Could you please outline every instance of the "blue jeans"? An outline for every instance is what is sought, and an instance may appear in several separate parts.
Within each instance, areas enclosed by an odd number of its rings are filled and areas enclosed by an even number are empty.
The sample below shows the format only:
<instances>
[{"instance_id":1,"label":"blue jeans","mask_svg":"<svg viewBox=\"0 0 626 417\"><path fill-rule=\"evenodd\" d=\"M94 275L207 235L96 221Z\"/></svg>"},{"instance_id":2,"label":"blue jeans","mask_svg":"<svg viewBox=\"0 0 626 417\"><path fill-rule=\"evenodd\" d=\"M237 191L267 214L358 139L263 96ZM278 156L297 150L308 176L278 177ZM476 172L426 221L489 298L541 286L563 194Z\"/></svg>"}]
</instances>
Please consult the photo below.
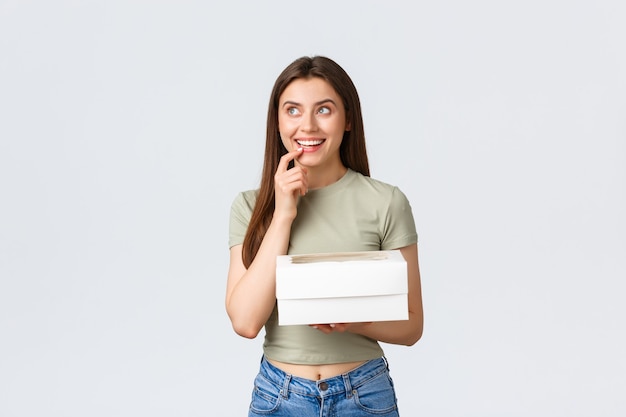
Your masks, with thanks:
<instances>
[{"instance_id":1,"label":"blue jeans","mask_svg":"<svg viewBox=\"0 0 626 417\"><path fill-rule=\"evenodd\" d=\"M255 379L253 392L248 417L268 416L277 417L328 417L332 416L345 417L373 416L386 417L398 417L397 402L392 380L390 376L386 360L382 358L371 360L347 373L323 380L315 381L290 375L271 364L263 357L258 375Z\"/></svg>"}]
</instances>

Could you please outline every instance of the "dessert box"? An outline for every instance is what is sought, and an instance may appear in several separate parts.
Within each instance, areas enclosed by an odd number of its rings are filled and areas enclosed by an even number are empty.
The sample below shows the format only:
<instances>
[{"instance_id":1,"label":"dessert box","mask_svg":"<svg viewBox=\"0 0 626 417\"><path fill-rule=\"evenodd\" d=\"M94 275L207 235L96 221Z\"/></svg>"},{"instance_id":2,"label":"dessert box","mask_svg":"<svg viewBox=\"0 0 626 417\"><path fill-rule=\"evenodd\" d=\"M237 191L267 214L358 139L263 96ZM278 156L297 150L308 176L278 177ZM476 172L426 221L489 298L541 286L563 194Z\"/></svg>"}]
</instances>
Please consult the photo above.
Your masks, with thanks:
<instances>
[{"instance_id":1,"label":"dessert box","mask_svg":"<svg viewBox=\"0 0 626 417\"><path fill-rule=\"evenodd\" d=\"M279 325L326 324L337 323L408 320L408 288L407 265L399 250L383 251L350 252L326 254L283 255L277 257L276 274L276 293Z\"/></svg>"}]
</instances>

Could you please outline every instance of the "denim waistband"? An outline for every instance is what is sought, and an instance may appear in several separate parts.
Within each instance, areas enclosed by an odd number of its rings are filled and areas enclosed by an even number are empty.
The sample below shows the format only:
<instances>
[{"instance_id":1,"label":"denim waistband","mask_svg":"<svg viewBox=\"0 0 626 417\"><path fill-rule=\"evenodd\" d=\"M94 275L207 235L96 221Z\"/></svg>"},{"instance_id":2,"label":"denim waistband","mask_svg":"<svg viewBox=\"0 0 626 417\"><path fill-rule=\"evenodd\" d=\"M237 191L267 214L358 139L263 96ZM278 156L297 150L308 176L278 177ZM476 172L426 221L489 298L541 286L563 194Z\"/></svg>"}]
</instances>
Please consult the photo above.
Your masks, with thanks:
<instances>
[{"instance_id":1,"label":"denim waistband","mask_svg":"<svg viewBox=\"0 0 626 417\"><path fill-rule=\"evenodd\" d=\"M279 387L283 396L287 397L289 392L298 393L304 395L310 395L316 392L320 397L345 393L348 397L352 395L352 391L373 378L384 372L388 372L388 365L385 357L370 360L350 371L333 377L316 381L291 375L283 371L272 364L263 356L261 361L260 374L272 383Z\"/></svg>"}]
</instances>

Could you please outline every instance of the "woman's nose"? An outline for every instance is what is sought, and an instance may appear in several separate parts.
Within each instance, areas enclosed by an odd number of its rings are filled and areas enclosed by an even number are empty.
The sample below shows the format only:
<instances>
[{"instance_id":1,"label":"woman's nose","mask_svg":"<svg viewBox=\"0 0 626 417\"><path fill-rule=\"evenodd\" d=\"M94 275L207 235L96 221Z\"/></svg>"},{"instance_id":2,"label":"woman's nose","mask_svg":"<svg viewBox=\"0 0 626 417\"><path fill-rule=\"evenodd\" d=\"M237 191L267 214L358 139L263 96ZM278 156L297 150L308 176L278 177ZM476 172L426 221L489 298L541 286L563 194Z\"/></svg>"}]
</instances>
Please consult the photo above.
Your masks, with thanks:
<instances>
[{"instance_id":1,"label":"woman's nose","mask_svg":"<svg viewBox=\"0 0 626 417\"><path fill-rule=\"evenodd\" d=\"M305 131L315 131L317 128L317 120L314 113L306 113L302 120L301 130Z\"/></svg>"}]
</instances>

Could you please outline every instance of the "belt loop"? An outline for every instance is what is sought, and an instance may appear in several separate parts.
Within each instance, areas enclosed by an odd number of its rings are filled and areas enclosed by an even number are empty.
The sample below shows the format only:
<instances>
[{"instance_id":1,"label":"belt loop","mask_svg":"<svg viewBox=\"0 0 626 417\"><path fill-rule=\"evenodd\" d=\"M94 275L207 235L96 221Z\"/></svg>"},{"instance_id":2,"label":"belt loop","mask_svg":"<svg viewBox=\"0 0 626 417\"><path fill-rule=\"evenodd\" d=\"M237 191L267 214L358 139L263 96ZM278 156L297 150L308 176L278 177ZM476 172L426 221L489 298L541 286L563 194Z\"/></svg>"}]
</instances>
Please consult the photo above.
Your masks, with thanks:
<instances>
[{"instance_id":1,"label":"belt loop","mask_svg":"<svg viewBox=\"0 0 626 417\"><path fill-rule=\"evenodd\" d=\"M344 382L346 392L346 396L348 399L352 397L353 394L350 379L349 373L344 373L342 375Z\"/></svg>"},{"instance_id":2,"label":"belt loop","mask_svg":"<svg viewBox=\"0 0 626 417\"><path fill-rule=\"evenodd\" d=\"M292 376L291 374L286 374L283 382L283 386L280 393L281 393L281 395L284 399L288 399L288 392L289 386Z\"/></svg>"},{"instance_id":3,"label":"belt loop","mask_svg":"<svg viewBox=\"0 0 626 417\"><path fill-rule=\"evenodd\" d=\"M387 371L389 371L389 364L385 356L382 357L382 358L385 364Z\"/></svg>"}]
</instances>

